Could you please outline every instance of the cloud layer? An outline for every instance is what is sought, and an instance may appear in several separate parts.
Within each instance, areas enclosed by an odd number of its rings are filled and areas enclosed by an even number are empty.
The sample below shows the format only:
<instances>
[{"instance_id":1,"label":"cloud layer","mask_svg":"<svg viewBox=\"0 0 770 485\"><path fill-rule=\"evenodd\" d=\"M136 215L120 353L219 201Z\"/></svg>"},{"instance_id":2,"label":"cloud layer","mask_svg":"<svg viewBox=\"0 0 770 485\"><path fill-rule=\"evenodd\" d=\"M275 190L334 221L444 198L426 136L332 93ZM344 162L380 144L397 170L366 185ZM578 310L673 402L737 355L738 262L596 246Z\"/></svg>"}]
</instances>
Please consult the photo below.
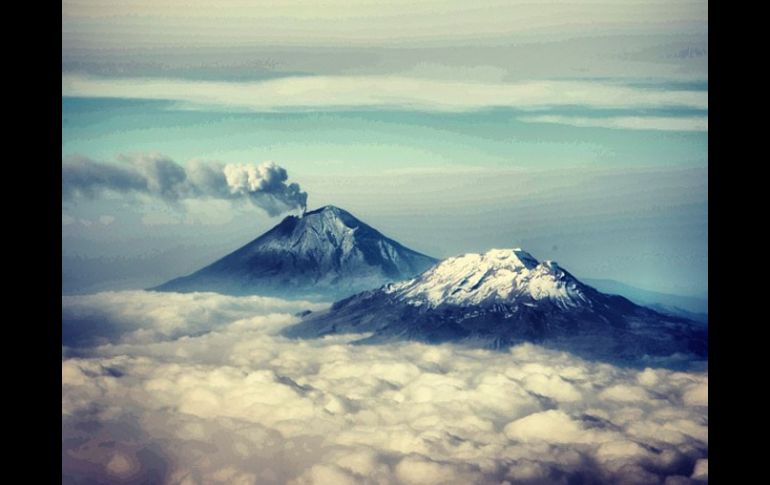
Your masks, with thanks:
<instances>
[{"instance_id":1,"label":"cloud layer","mask_svg":"<svg viewBox=\"0 0 770 485\"><path fill-rule=\"evenodd\" d=\"M296 321L295 311L323 306L258 297L237 298L213 294L173 294L133 291L62 298L63 319L70 330L62 356L63 483L83 478L116 482L141 480L169 484L223 483L362 484L694 483L708 478L708 374L657 369L631 370L586 361L531 345L518 346L505 353L408 343L380 346L348 346L351 336L298 342L276 336L277 330Z\"/></svg>"},{"instance_id":2,"label":"cloud layer","mask_svg":"<svg viewBox=\"0 0 770 485\"><path fill-rule=\"evenodd\" d=\"M707 30L708 8L705 0L617 0L611 4L566 0L533 3L521 0L488 0L479 5L471 5L460 0L432 0L428 2L352 0L329 0L320 5L310 0L256 0L252 1L168 0L122 2L115 0L65 0L62 4L63 34L65 43L94 48L127 45L153 46L160 44L203 46L210 45L280 45L313 44L414 45L440 43L454 45L473 42L519 38L523 35L598 35L618 32L644 34L676 33ZM145 26L140 37L136 35L137 25Z\"/></svg>"},{"instance_id":3,"label":"cloud layer","mask_svg":"<svg viewBox=\"0 0 770 485\"><path fill-rule=\"evenodd\" d=\"M62 199L69 200L79 197L95 198L106 192L142 194L158 198L171 203L192 199L208 198L232 200L247 199L273 216L289 210L306 208L307 196L295 182L287 184L288 172L273 162L265 162L261 164L225 164L192 160L184 167L164 155L152 154L135 156L119 156L119 163L104 163L81 157L70 158L62 161Z\"/></svg>"}]
</instances>

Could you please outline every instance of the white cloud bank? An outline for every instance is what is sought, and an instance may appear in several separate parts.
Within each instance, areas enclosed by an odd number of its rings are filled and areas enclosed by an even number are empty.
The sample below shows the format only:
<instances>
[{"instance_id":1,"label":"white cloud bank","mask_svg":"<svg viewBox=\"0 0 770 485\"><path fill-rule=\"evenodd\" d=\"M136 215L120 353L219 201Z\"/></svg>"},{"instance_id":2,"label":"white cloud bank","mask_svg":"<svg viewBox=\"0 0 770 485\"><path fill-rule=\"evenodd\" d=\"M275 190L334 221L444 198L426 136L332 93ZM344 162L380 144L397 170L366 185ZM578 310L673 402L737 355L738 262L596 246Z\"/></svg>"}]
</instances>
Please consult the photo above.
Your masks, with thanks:
<instances>
[{"instance_id":1,"label":"white cloud bank","mask_svg":"<svg viewBox=\"0 0 770 485\"><path fill-rule=\"evenodd\" d=\"M695 483L708 480L708 374L657 369L627 369L587 361L532 345L522 345L503 353L410 343L375 346L350 346L345 336L309 341L291 341L275 335L280 328L297 320L293 312L322 306L257 297L238 298L207 293L177 294L131 291L63 298L63 317L71 333L83 322L94 337L64 340L80 349L62 348L63 483L75 483L76 479L173 484L420 484Z\"/></svg>"},{"instance_id":2,"label":"white cloud bank","mask_svg":"<svg viewBox=\"0 0 770 485\"><path fill-rule=\"evenodd\" d=\"M524 109L563 106L576 106L598 108L687 108L704 110L708 108L708 92L700 90L679 90L657 89L591 81L530 81L510 83L470 82L390 76L314 76L290 77L261 81L237 82L194 81L177 79L110 79L68 74L62 76L62 96L101 97L171 100L186 103L191 109L196 107L271 111L294 109L324 109L374 107L393 107L439 111L462 111L498 107L508 107Z\"/></svg>"}]
</instances>

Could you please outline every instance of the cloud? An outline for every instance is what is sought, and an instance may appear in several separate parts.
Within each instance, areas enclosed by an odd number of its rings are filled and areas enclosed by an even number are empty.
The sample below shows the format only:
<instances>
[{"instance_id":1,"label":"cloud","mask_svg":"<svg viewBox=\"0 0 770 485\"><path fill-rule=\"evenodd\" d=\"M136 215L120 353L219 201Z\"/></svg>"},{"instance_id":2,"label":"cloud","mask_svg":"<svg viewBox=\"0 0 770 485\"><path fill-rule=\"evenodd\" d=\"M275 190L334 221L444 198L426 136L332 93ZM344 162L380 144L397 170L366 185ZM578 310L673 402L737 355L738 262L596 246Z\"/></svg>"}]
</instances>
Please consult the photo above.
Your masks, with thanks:
<instances>
[{"instance_id":1,"label":"cloud","mask_svg":"<svg viewBox=\"0 0 770 485\"><path fill-rule=\"evenodd\" d=\"M240 47L247 45L289 46L294 45L363 45L386 46L464 45L478 43L499 45L505 41L557 37L573 38L580 35L634 34L648 36L708 31L708 9L706 0L638 1L615 1L611 7L601 3L567 0L534 3L516 0L486 0L482 8L472 7L460 0L421 2L394 0L388 2L332 0L319 4L310 0L272 1L257 0L251 1L172 0L123 2L115 0L64 0L62 5L63 43L77 47L106 48L123 45L125 50L145 45L148 52L159 45L200 48L204 46ZM140 27L142 36L135 35Z\"/></svg>"},{"instance_id":2,"label":"cloud","mask_svg":"<svg viewBox=\"0 0 770 485\"><path fill-rule=\"evenodd\" d=\"M118 163L103 163L80 157L65 159L62 163L62 200L72 200L80 197L95 198L109 192L150 196L170 203L177 208L184 208L183 202L198 199L249 200L273 217L289 210L306 209L307 195L296 183L286 183L288 176L287 170L270 161L259 164L224 164L194 160L184 167L162 154L141 154L133 156L122 155L118 157Z\"/></svg>"},{"instance_id":3,"label":"cloud","mask_svg":"<svg viewBox=\"0 0 770 485\"><path fill-rule=\"evenodd\" d=\"M293 302L262 296L234 297L211 293L166 293L138 291L104 292L90 295L62 297L62 342L64 346L81 347L96 342L121 342L148 343L192 335L216 329L218 325L238 323L241 329L252 316L263 324L273 318L288 322L283 314L297 309L321 309L322 305L306 302Z\"/></svg>"},{"instance_id":4,"label":"cloud","mask_svg":"<svg viewBox=\"0 0 770 485\"><path fill-rule=\"evenodd\" d=\"M692 476L693 479L708 481L708 460L709 459L706 458L697 460Z\"/></svg>"},{"instance_id":5,"label":"cloud","mask_svg":"<svg viewBox=\"0 0 770 485\"><path fill-rule=\"evenodd\" d=\"M560 106L575 106L599 108L687 108L704 110L708 108L708 91L658 89L594 81L525 81L509 83L491 82L471 82L392 76L316 76L288 77L259 81L232 82L196 81L176 79L107 79L68 74L62 76L62 95L82 97L111 97L173 100L185 103L188 108L263 111L321 109L394 107L420 110L457 112L498 107L526 109Z\"/></svg>"},{"instance_id":6,"label":"cloud","mask_svg":"<svg viewBox=\"0 0 770 485\"><path fill-rule=\"evenodd\" d=\"M620 368L527 344L514 347L508 353L406 342L379 346L353 346L346 343L361 336L339 336L299 342L277 336L281 328L296 321L295 312L306 309L321 310L325 305L258 297L233 297L207 293L180 294L133 291L63 297L62 420L63 476L93 481L132 476L166 484L241 483L341 484L516 483L688 483L707 474L708 439L707 372Z\"/></svg>"},{"instance_id":7,"label":"cloud","mask_svg":"<svg viewBox=\"0 0 770 485\"><path fill-rule=\"evenodd\" d=\"M553 115L521 116L519 120L532 123L549 123L567 125L579 127L594 127L616 129L648 130L663 131L681 131L708 132L708 116L670 117L638 116L612 116L596 118Z\"/></svg>"},{"instance_id":8,"label":"cloud","mask_svg":"<svg viewBox=\"0 0 770 485\"><path fill-rule=\"evenodd\" d=\"M67 214L62 213L62 226L71 226L74 224L78 223L83 226L88 227L92 226L97 223L103 226L106 226L111 224L116 220L114 216L109 215L105 215L99 216L97 220L93 221L88 219L77 219Z\"/></svg>"}]
</instances>

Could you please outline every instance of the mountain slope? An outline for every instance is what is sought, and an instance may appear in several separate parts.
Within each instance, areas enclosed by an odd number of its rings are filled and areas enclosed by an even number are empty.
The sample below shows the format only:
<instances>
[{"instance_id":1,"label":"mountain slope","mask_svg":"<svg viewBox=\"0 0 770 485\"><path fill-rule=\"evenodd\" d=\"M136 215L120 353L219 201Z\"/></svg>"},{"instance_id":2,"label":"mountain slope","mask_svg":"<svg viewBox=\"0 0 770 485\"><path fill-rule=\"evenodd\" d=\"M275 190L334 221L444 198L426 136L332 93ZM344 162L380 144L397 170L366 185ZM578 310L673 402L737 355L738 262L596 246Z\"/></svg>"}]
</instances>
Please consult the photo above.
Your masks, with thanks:
<instances>
[{"instance_id":1,"label":"mountain slope","mask_svg":"<svg viewBox=\"0 0 770 485\"><path fill-rule=\"evenodd\" d=\"M175 279L153 289L161 291L213 291L230 294L259 294L312 299L331 299L343 297L367 289L374 288L389 282L410 278L436 263L435 259L407 248L357 219L347 211L333 206L326 206L307 213L302 217L289 216L266 233L239 249L191 275Z\"/></svg>"},{"instance_id":2,"label":"mountain slope","mask_svg":"<svg viewBox=\"0 0 770 485\"><path fill-rule=\"evenodd\" d=\"M481 254L469 254L447 259L413 279L364 292L337 302L327 311L307 315L302 322L283 331L285 336L305 338L344 333L372 333L360 343L412 340L433 343L456 342L489 348L503 348L523 342L532 342L573 352L587 357L632 360L648 356L668 356L676 353L703 356L707 355L707 329L686 319L661 314L616 295L606 295L579 281L553 261L540 262L521 249L495 250Z\"/></svg>"}]
</instances>

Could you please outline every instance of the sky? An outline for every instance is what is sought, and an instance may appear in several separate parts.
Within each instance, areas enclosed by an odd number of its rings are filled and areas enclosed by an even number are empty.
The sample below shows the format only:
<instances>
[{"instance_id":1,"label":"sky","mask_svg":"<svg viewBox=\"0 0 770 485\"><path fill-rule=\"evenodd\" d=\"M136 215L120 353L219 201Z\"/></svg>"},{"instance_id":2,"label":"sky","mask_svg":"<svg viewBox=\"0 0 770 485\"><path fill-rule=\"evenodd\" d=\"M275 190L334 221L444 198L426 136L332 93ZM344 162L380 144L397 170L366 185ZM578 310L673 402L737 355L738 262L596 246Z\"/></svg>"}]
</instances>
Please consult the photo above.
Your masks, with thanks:
<instances>
[{"instance_id":1,"label":"sky","mask_svg":"<svg viewBox=\"0 0 770 485\"><path fill-rule=\"evenodd\" d=\"M668 0L479 0L390 0L62 0L62 483L267 484L552 484L585 483L694 485L708 482L708 363L652 358L632 367L586 359L528 342L498 351L412 342L351 346L361 335L342 335L299 341L281 336L281 330L299 321L298 312L324 310L329 304L211 293L161 293L140 290L192 272L261 235L288 215L333 203L410 248L438 257L520 246L539 260L553 260L579 278L606 279L661 293L708 297L708 2Z\"/></svg>"},{"instance_id":2,"label":"sky","mask_svg":"<svg viewBox=\"0 0 770 485\"><path fill-rule=\"evenodd\" d=\"M296 194L306 192L308 208L334 203L411 248L439 258L498 247L522 247L539 259L554 259L578 277L612 279L653 291L704 296L708 291L708 7L705 1L526 2L394 1L304 1L163 1L63 1L62 6L62 169L78 184L62 202L62 282L64 294L152 286L199 268L258 236L297 209ZM154 182L173 180L176 165L187 172L228 165L241 167L241 199L202 182L173 193L147 186L140 191L125 189L138 173ZM269 207L255 197L245 164L259 165L269 161L286 172L269 187L283 205ZM121 173L122 189L105 189L105 173ZM84 190L99 179L99 191Z\"/></svg>"}]
</instances>

